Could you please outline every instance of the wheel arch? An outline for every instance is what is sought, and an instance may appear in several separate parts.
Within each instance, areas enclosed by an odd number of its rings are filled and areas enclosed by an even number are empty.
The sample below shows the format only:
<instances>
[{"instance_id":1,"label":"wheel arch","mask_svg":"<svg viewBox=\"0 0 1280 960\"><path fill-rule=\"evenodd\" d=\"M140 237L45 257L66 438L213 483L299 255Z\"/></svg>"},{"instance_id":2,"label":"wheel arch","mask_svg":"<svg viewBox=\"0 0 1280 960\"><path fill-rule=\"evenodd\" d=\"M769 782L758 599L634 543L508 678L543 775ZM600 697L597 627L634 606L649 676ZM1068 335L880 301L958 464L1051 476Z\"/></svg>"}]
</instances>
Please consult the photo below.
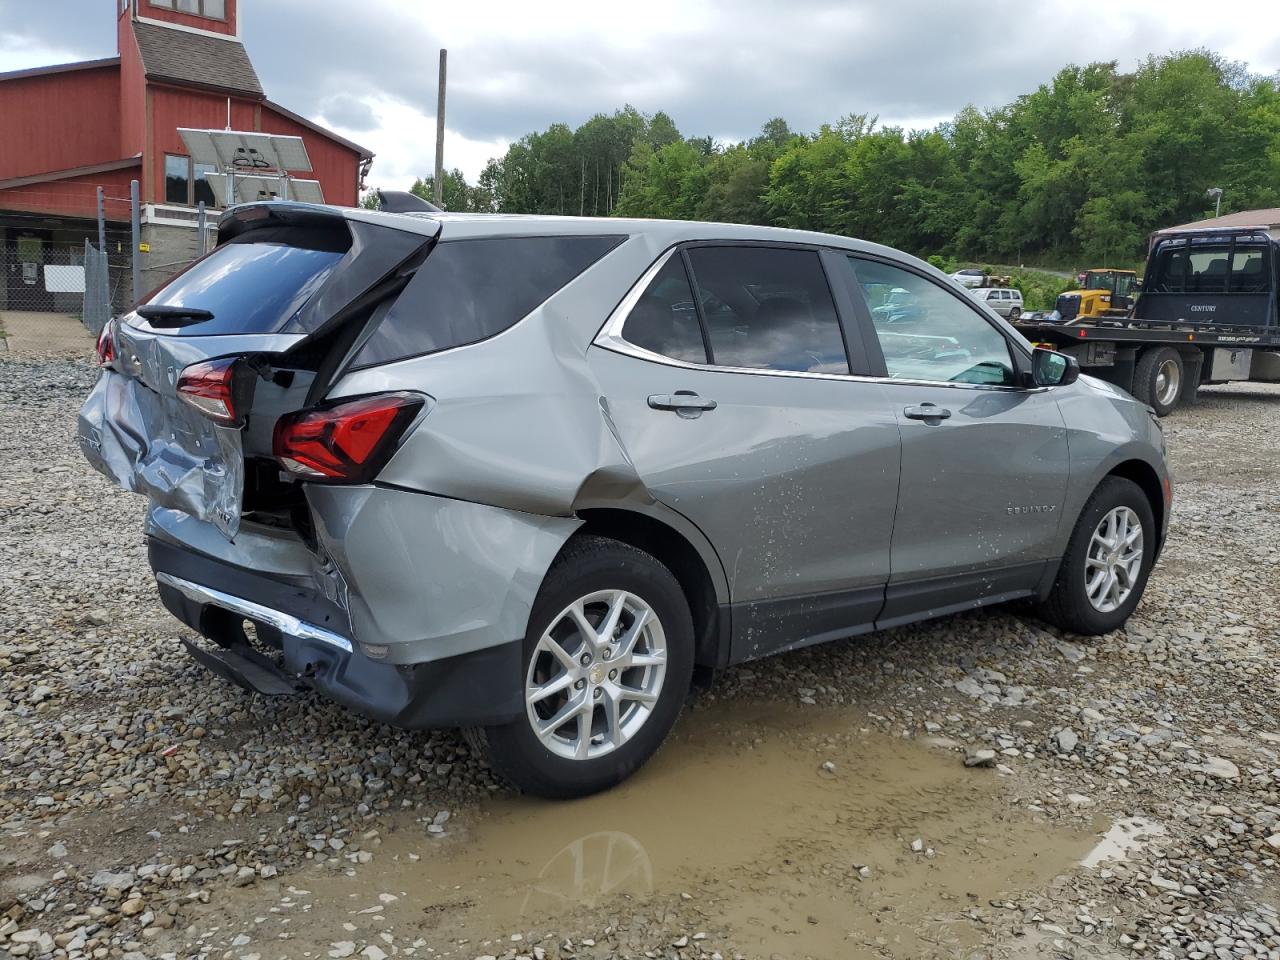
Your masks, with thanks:
<instances>
[{"instance_id":1,"label":"wheel arch","mask_svg":"<svg viewBox=\"0 0 1280 960\"><path fill-rule=\"evenodd\" d=\"M695 663L702 667L718 668L726 666L729 652L729 599L728 584L718 557L710 545L695 528L689 531L679 530L674 524L651 514L617 507L588 507L577 510L577 517L584 522L569 540L585 535L608 537L646 552L664 564L677 579L688 601L695 632Z\"/></svg>"},{"instance_id":2,"label":"wheel arch","mask_svg":"<svg viewBox=\"0 0 1280 960\"><path fill-rule=\"evenodd\" d=\"M1155 520L1157 542L1155 555L1157 559L1163 546L1166 526L1166 506L1164 485L1157 471L1146 461L1134 458L1125 460L1113 466L1099 482L1109 477L1114 476L1129 480L1137 485L1147 497Z\"/></svg>"}]
</instances>

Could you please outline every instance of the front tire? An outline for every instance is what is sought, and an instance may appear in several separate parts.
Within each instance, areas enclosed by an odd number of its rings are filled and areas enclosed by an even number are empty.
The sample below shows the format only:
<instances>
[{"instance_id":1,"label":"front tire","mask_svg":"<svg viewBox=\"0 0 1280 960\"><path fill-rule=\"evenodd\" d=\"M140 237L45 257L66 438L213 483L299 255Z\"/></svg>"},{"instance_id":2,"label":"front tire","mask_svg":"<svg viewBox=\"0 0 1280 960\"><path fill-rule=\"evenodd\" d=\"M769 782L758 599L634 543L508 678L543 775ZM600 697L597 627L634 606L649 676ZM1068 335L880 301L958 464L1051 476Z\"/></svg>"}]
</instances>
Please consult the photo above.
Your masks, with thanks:
<instances>
[{"instance_id":1,"label":"front tire","mask_svg":"<svg viewBox=\"0 0 1280 960\"><path fill-rule=\"evenodd\" d=\"M1111 475L1103 480L1084 507L1074 529L1053 588L1038 610L1043 618L1065 630L1084 635L1101 635L1121 627L1135 610L1145 590L1156 548L1156 529L1152 507L1141 487L1129 480Z\"/></svg>"},{"instance_id":2,"label":"front tire","mask_svg":"<svg viewBox=\"0 0 1280 960\"><path fill-rule=\"evenodd\" d=\"M480 749L498 776L524 792L557 799L583 796L613 787L632 774L656 752L675 722L691 684L694 642L692 619L684 593L672 573L654 557L629 545L593 535L572 540L549 570L536 600L525 640L521 686L525 693L526 715L509 724L467 731L469 742Z\"/></svg>"}]
</instances>

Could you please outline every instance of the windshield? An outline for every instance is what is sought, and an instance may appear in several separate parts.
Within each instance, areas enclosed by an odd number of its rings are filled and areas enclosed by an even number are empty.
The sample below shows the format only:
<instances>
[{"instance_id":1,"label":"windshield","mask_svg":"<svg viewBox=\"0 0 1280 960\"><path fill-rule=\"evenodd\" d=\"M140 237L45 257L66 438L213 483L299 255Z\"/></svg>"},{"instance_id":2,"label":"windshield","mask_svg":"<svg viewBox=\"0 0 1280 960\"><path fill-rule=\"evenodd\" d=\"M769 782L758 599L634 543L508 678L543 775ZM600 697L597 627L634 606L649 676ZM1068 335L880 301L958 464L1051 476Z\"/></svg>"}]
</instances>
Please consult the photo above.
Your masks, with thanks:
<instances>
[{"instance_id":1,"label":"windshield","mask_svg":"<svg viewBox=\"0 0 1280 960\"><path fill-rule=\"evenodd\" d=\"M164 331L168 335L187 336L279 332L326 281L344 254L335 249L313 249L275 241L253 242L251 235L220 246L145 300L147 305L187 307L211 311L214 319Z\"/></svg>"}]
</instances>

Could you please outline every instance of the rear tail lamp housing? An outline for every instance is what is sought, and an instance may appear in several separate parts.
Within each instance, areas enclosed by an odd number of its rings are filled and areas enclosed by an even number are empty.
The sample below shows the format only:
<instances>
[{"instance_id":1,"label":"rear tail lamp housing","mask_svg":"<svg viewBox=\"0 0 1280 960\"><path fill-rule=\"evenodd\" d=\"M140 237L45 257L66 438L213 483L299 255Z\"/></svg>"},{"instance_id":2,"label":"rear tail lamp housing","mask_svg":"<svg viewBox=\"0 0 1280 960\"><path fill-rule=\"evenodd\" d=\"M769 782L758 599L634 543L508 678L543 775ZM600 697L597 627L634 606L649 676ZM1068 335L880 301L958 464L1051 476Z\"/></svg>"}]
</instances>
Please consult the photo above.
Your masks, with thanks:
<instances>
[{"instance_id":1,"label":"rear tail lamp housing","mask_svg":"<svg viewBox=\"0 0 1280 960\"><path fill-rule=\"evenodd\" d=\"M394 392L341 400L318 407L284 415L276 423L273 438L273 454L285 470L301 479L313 482L341 484L360 484L372 481L398 448L399 442L424 405L425 396L410 392Z\"/></svg>"},{"instance_id":2,"label":"rear tail lamp housing","mask_svg":"<svg viewBox=\"0 0 1280 960\"><path fill-rule=\"evenodd\" d=\"M195 363L183 369L177 381L177 394L182 400L219 425L241 427L249 405L252 378L236 376L238 356Z\"/></svg>"},{"instance_id":3,"label":"rear tail lamp housing","mask_svg":"<svg viewBox=\"0 0 1280 960\"><path fill-rule=\"evenodd\" d=\"M109 367L115 359L114 320L109 320L104 325L97 339L96 350L99 366Z\"/></svg>"}]
</instances>

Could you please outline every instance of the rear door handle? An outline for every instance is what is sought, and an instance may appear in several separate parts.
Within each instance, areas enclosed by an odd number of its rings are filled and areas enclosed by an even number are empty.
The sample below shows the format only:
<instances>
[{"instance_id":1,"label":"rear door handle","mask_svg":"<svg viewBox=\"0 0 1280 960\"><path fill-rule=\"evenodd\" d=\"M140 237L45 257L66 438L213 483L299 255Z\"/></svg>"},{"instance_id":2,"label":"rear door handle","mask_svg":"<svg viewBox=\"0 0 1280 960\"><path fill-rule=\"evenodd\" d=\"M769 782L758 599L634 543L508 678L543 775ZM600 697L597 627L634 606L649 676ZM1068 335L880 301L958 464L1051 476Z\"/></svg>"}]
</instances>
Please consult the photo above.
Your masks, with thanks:
<instances>
[{"instance_id":1,"label":"rear door handle","mask_svg":"<svg viewBox=\"0 0 1280 960\"><path fill-rule=\"evenodd\" d=\"M697 418L704 412L716 409L717 405L716 401L710 399L702 398L692 391L678 391L673 394L667 395L650 395L647 401L650 408L657 410L667 410L674 411L680 416L686 418Z\"/></svg>"},{"instance_id":2,"label":"rear door handle","mask_svg":"<svg viewBox=\"0 0 1280 960\"><path fill-rule=\"evenodd\" d=\"M909 406L904 409L904 416L909 419L927 421L935 420L940 421L950 418L952 414L950 410L936 405L930 402L926 402L918 405Z\"/></svg>"}]
</instances>

